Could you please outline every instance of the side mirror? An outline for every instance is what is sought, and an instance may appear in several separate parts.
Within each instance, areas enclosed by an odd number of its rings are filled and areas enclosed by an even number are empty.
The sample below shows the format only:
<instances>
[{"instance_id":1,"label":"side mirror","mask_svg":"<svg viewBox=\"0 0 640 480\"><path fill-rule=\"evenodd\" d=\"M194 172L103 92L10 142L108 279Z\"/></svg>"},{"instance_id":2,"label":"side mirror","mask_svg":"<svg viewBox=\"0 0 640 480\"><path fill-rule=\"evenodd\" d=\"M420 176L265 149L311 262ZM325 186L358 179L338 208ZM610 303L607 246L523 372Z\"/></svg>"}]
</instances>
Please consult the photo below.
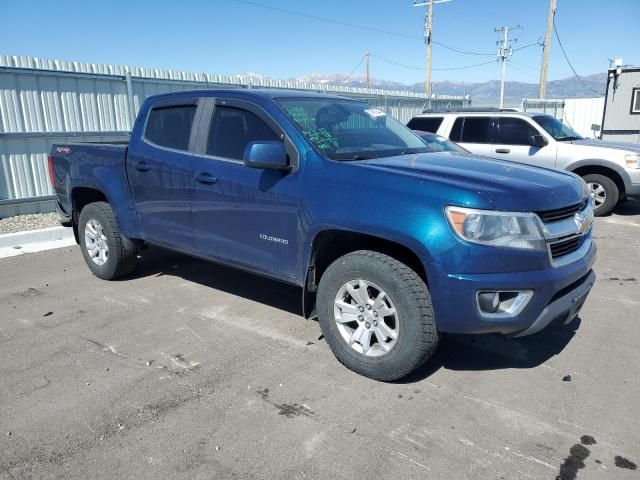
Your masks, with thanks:
<instances>
[{"instance_id":1,"label":"side mirror","mask_svg":"<svg viewBox=\"0 0 640 480\"><path fill-rule=\"evenodd\" d=\"M541 135L533 135L529 137L529 145L532 146L541 148L542 147L546 146L548 143L545 138Z\"/></svg>"},{"instance_id":2,"label":"side mirror","mask_svg":"<svg viewBox=\"0 0 640 480\"><path fill-rule=\"evenodd\" d=\"M255 141L247 144L244 152L243 159L245 165L251 168L286 171L290 171L291 167L288 162L288 158L285 148L284 143L279 141Z\"/></svg>"}]
</instances>

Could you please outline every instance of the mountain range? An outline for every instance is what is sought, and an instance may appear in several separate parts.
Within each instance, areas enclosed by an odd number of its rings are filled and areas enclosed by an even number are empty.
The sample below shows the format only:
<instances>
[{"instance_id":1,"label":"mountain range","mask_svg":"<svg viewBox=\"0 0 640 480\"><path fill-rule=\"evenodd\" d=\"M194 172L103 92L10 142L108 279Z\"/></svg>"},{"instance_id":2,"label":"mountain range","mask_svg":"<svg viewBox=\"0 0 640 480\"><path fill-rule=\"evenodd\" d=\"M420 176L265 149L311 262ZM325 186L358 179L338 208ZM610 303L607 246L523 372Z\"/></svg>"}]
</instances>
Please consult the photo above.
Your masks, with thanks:
<instances>
[{"instance_id":1,"label":"mountain range","mask_svg":"<svg viewBox=\"0 0 640 480\"><path fill-rule=\"evenodd\" d=\"M606 86L606 73L597 73L576 78L572 77L556 80L548 81L547 86L546 98L582 98L603 96ZM455 95L470 95L474 106L494 105L498 103L500 84L499 80L491 80L483 82L441 81L432 83L432 92L436 94ZM365 80L363 76L353 76L349 78L343 74L326 74L314 73L309 75L290 79L288 80L355 87L365 87ZM538 98L538 83L531 83L512 81L505 81L505 106L515 106L521 103L522 98ZM371 88L376 88L399 91L418 92L424 92L424 83L407 84L399 82L373 78L371 82ZM252 73L246 73L241 75L265 77L263 75Z\"/></svg>"}]
</instances>

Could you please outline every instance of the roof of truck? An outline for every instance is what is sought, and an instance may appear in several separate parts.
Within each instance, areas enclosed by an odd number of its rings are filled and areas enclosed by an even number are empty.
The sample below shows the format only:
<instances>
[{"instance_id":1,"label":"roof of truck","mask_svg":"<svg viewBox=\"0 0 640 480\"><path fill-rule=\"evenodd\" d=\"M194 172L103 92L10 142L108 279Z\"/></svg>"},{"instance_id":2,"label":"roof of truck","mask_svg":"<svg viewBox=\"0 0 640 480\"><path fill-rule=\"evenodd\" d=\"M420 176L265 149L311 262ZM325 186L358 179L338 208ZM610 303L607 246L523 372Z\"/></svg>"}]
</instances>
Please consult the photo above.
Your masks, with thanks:
<instances>
[{"instance_id":1,"label":"roof of truck","mask_svg":"<svg viewBox=\"0 0 640 480\"><path fill-rule=\"evenodd\" d=\"M152 96L152 98L160 98L164 97L171 98L177 98L185 96L227 96L230 94L241 96L257 98L268 99L287 97L308 97L344 99L351 99L346 97L325 93L301 90L281 89L276 88L246 89L229 88L223 89L201 89L195 90L164 93Z\"/></svg>"}]
</instances>

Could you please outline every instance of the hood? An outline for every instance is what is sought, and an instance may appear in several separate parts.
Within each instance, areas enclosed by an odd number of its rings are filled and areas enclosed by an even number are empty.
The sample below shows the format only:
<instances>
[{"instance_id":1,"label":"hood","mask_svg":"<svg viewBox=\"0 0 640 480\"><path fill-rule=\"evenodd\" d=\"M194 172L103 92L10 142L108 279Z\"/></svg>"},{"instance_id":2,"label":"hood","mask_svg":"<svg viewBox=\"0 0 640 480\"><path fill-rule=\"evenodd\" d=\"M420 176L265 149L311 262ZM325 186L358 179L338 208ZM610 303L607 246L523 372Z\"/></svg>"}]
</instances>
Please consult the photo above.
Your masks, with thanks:
<instances>
[{"instance_id":1,"label":"hood","mask_svg":"<svg viewBox=\"0 0 640 480\"><path fill-rule=\"evenodd\" d=\"M440 184L475 192L483 196L499 210L510 211L541 211L557 209L576 204L583 200L586 195L579 178L573 174L562 171L530 166L518 163L468 155L426 153L424 154L405 155L353 162L363 168L379 170L394 174L408 175L434 184L433 188Z\"/></svg>"},{"instance_id":2,"label":"hood","mask_svg":"<svg viewBox=\"0 0 640 480\"><path fill-rule=\"evenodd\" d=\"M569 142L573 144L590 147L604 148L608 149L621 150L640 154L640 144L635 143L619 142L604 141L600 140L588 139L582 139Z\"/></svg>"}]
</instances>

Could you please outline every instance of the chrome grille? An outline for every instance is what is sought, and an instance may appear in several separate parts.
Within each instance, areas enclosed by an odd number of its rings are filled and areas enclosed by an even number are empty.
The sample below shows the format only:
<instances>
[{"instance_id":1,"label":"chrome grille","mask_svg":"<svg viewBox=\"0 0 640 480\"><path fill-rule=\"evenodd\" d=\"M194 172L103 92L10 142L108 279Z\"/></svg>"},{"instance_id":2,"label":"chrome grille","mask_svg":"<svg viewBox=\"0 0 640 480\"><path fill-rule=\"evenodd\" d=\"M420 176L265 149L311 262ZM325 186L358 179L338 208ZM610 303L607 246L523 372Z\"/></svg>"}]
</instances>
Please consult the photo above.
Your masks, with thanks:
<instances>
[{"instance_id":1,"label":"chrome grille","mask_svg":"<svg viewBox=\"0 0 640 480\"><path fill-rule=\"evenodd\" d=\"M551 210L539 212L536 212L537 214L544 223L549 223L564 220L572 217L578 212L585 208L589 199L587 197L583 202L566 207L558 209Z\"/></svg>"},{"instance_id":2,"label":"chrome grille","mask_svg":"<svg viewBox=\"0 0 640 480\"><path fill-rule=\"evenodd\" d=\"M552 243L549 244L549 248L552 259L556 259L577 251L583 244L588 237L588 235L583 235L581 236L575 236Z\"/></svg>"}]
</instances>

